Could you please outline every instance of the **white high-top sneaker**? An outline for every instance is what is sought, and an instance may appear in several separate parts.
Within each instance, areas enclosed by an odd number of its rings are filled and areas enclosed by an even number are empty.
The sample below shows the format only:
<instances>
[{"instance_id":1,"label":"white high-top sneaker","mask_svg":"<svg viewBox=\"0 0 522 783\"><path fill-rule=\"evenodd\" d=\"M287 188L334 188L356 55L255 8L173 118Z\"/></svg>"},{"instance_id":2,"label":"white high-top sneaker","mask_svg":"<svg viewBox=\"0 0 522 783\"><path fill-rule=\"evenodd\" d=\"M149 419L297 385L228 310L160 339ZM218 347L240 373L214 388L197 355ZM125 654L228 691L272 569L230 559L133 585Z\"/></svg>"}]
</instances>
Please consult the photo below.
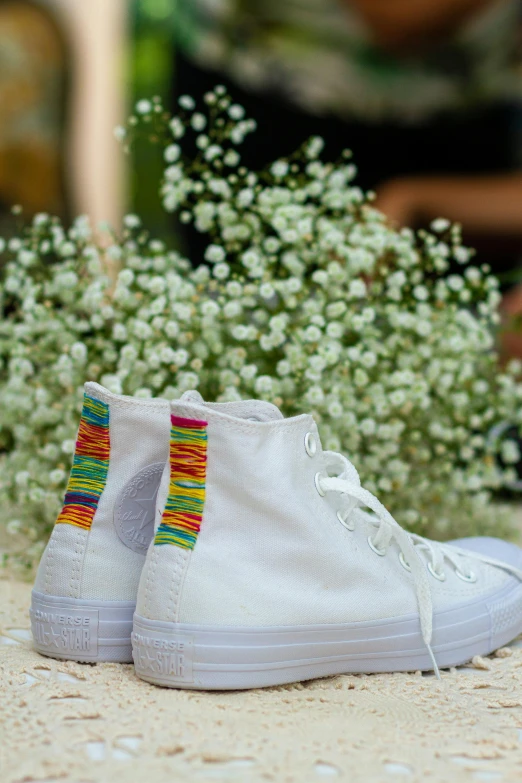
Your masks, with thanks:
<instances>
[{"instance_id":1,"label":"white high-top sneaker","mask_svg":"<svg viewBox=\"0 0 522 783\"><path fill-rule=\"evenodd\" d=\"M311 416L254 421L191 401L173 403L169 469L159 488L158 503L164 510L141 575L132 639L136 673L143 679L164 686L199 689L231 689L267 686L341 673L439 669L463 663L476 654L485 655L513 639L522 629L522 572L512 565L405 533L375 497L361 487L357 472L344 456L322 450L317 428Z\"/></svg>"},{"instance_id":2,"label":"white high-top sneaker","mask_svg":"<svg viewBox=\"0 0 522 783\"><path fill-rule=\"evenodd\" d=\"M35 647L39 652L52 657L84 661L133 661L130 638L138 584L148 545L153 534L157 492L164 466L168 458L170 422L170 406L167 400L141 399L116 395L95 383L86 383L83 407L73 463L62 509L41 560L35 582L30 613Z\"/></svg>"},{"instance_id":3,"label":"white high-top sneaker","mask_svg":"<svg viewBox=\"0 0 522 783\"><path fill-rule=\"evenodd\" d=\"M170 422L170 403L160 399L144 399L115 395L95 383L87 383L74 459L63 507L40 563L32 596L31 617L34 645L38 651L48 656L90 662L111 661L132 662L131 631L139 580L146 553L154 531L157 492L164 469L168 465ZM187 392L181 398L253 420L280 417L278 409L270 404L253 401L206 404L197 392Z\"/></svg>"}]
</instances>

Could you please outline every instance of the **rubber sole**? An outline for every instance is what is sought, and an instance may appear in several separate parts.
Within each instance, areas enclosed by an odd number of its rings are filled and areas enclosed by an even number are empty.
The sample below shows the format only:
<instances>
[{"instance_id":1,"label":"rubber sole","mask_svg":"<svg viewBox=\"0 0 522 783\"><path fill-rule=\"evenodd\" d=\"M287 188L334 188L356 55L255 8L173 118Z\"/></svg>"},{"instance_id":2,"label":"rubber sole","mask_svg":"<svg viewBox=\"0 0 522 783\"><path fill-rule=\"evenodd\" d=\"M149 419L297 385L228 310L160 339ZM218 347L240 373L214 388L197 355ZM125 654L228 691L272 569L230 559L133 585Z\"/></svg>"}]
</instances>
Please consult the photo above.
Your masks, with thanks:
<instances>
[{"instance_id":1,"label":"rubber sole","mask_svg":"<svg viewBox=\"0 0 522 783\"><path fill-rule=\"evenodd\" d=\"M417 616L342 625L320 625L293 627L222 627L160 622L135 615L132 639L136 675L144 680L162 686L186 689L211 690L244 689L271 686L339 674L431 670L432 664L422 639ZM476 655L486 655L509 642L522 632L522 585L513 580L507 588L495 594L434 614L433 650L440 669L463 664Z\"/></svg>"},{"instance_id":2,"label":"rubber sole","mask_svg":"<svg viewBox=\"0 0 522 783\"><path fill-rule=\"evenodd\" d=\"M52 596L33 591L30 612L34 648L40 653L49 657L90 663L107 661L126 663L132 663L131 631L135 602L125 601L94 601Z\"/></svg>"}]
</instances>

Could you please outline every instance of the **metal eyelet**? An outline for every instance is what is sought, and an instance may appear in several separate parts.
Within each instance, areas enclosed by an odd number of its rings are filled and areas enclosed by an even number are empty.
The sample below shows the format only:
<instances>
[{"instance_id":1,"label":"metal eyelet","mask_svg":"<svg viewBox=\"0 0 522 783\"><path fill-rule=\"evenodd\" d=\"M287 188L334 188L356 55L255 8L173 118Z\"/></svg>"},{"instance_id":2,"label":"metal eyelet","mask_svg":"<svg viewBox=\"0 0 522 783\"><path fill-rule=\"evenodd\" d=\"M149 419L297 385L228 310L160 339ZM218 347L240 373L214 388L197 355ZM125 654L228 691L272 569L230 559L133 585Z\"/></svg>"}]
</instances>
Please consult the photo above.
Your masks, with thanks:
<instances>
[{"instance_id":1,"label":"metal eyelet","mask_svg":"<svg viewBox=\"0 0 522 783\"><path fill-rule=\"evenodd\" d=\"M367 540L370 547L374 553L382 557L386 555L386 550L384 549L378 549L374 544L370 535Z\"/></svg>"},{"instance_id":2,"label":"metal eyelet","mask_svg":"<svg viewBox=\"0 0 522 783\"><path fill-rule=\"evenodd\" d=\"M458 569L456 569L455 572L456 576L462 580L463 581L469 583L474 583L477 581L477 577L475 573L471 570L468 575L462 572Z\"/></svg>"},{"instance_id":3,"label":"metal eyelet","mask_svg":"<svg viewBox=\"0 0 522 783\"><path fill-rule=\"evenodd\" d=\"M348 530L352 532L353 532L355 528L354 524L349 522L348 520L344 519L340 511L337 511L337 518L340 523Z\"/></svg>"},{"instance_id":4,"label":"metal eyelet","mask_svg":"<svg viewBox=\"0 0 522 783\"><path fill-rule=\"evenodd\" d=\"M403 554L402 551L399 554L399 560L404 569L411 573L411 568L410 566L405 559Z\"/></svg>"},{"instance_id":5,"label":"metal eyelet","mask_svg":"<svg viewBox=\"0 0 522 783\"><path fill-rule=\"evenodd\" d=\"M314 480L315 486L318 493L321 497L324 497L326 493L325 492L321 487L320 484L321 475L318 471L315 475Z\"/></svg>"},{"instance_id":6,"label":"metal eyelet","mask_svg":"<svg viewBox=\"0 0 522 783\"><path fill-rule=\"evenodd\" d=\"M444 582L446 579L446 575L444 572L440 572L440 573L435 571L431 562L429 562L428 565L428 569L432 576L438 580L439 581Z\"/></svg>"},{"instance_id":7,"label":"metal eyelet","mask_svg":"<svg viewBox=\"0 0 522 783\"><path fill-rule=\"evenodd\" d=\"M314 457L317 451L317 445L316 440L314 436L310 431L305 436L304 442L305 446L305 450L309 457Z\"/></svg>"}]
</instances>

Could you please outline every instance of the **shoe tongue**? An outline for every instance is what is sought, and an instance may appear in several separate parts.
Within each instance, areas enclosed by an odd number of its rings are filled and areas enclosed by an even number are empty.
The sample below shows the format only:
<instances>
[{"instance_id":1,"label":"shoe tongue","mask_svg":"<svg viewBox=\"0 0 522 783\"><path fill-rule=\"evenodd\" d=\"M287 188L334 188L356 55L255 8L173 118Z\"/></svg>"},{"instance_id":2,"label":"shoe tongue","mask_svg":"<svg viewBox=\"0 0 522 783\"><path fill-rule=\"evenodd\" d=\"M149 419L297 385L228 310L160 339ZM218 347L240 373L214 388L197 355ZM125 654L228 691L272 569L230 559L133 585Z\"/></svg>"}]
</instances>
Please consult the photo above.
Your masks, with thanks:
<instances>
[{"instance_id":1,"label":"shoe tongue","mask_svg":"<svg viewBox=\"0 0 522 783\"><path fill-rule=\"evenodd\" d=\"M242 419L261 422L277 420L282 420L284 417L280 410L273 404L265 401L257 400L247 400L245 401L240 401L228 404L231 406L226 411Z\"/></svg>"},{"instance_id":2,"label":"shoe tongue","mask_svg":"<svg viewBox=\"0 0 522 783\"><path fill-rule=\"evenodd\" d=\"M185 391L181 398L181 401L216 409L233 416L244 419L263 422L266 421L281 420L285 417L274 404L260 400L250 400L221 403L206 403L198 391L195 390Z\"/></svg>"}]
</instances>

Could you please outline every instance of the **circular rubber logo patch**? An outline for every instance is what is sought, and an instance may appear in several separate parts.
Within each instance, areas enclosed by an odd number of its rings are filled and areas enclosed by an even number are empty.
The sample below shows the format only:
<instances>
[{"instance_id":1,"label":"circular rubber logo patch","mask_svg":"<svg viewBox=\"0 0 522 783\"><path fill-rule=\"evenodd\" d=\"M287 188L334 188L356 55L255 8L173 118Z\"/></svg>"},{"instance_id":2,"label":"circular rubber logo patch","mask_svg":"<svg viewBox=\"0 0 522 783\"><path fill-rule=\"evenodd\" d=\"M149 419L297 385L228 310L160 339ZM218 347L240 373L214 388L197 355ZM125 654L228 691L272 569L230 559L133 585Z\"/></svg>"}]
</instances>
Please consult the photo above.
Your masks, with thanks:
<instances>
[{"instance_id":1,"label":"circular rubber logo patch","mask_svg":"<svg viewBox=\"0 0 522 783\"><path fill-rule=\"evenodd\" d=\"M154 524L156 508L156 499L164 467L164 463L154 463L139 471L124 487L115 506L114 519L115 526L119 537L126 546L138 553L145 555L154 533Z\"/></svg>"}]
</instances>

